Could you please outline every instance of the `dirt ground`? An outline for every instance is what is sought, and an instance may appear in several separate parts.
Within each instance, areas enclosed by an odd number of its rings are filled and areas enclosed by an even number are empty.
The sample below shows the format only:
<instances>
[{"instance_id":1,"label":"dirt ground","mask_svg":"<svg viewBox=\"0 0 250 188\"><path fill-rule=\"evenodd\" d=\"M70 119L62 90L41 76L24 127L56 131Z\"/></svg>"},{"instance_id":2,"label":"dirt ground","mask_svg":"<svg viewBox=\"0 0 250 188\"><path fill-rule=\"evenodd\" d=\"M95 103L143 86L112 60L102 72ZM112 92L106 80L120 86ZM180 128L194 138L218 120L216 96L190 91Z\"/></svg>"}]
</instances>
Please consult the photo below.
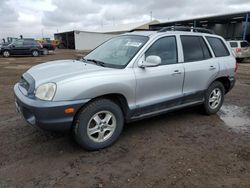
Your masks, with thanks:
<instances>
[{"instance_id":1,"label":"dirt ground","mask_svg":"<svg viewBox=\"0 0 250 188\"><path fill-rule=\"evenodd\" d=\"M59 50L53 54L42 57L22 57L0 58L0 187L193 187L250 187L250 76L250 61L241 63L237 75L237 83L231 92L226 96L224 105L218 114L210 116L201 115L198 108L192 108L179 111L126 125L121 137L113 146L103 150L92 152L88 152L82 149L75 143L70 134L52 133L38 130L28 125L22 120L15 110L13 94L13 85L28 68L36 64L56 59L75 58L80 52L65 50Z\"/></svg>"}]
</instances>

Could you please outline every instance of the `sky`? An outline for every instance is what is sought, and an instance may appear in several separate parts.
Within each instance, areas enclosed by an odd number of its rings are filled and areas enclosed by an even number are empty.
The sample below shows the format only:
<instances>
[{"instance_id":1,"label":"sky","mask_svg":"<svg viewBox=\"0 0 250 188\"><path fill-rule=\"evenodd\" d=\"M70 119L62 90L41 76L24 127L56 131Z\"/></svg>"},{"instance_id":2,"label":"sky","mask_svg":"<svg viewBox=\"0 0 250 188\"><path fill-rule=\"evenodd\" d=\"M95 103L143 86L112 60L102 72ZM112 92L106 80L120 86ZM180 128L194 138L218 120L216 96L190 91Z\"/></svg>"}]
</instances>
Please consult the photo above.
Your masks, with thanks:
<instances>
[{"instance_id":1,"label":"sky","mask_svg":"<svg viewBox=\"0 0 250 188\"><path fill-rule=\"evenodd\" d=\"M175 20L211 15L235 12L250 10L250 0L182 0L0 0L0 39L7 37L17 37L22 34L25 37L41 38L44 37L53 37L53 33L74 30L86 30L91 31L102 27L144 21L151 21L151 11L152 13L152 18L160 21Z\"/></svg>"}]
</instances>

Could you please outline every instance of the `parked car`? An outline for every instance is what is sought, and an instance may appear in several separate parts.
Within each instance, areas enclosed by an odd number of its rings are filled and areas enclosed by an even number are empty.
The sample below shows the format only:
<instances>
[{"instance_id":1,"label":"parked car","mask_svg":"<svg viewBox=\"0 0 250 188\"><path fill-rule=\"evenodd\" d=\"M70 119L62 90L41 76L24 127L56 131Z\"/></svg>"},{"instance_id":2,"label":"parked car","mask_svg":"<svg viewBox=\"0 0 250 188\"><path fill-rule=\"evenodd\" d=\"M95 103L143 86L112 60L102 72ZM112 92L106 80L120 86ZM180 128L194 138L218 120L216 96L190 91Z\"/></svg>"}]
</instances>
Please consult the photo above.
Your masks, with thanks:
<instances>
[{"instance_id":1,"label":"parked car","mask_svg":"<svg viewBox=\"0 0 250 188\"><path fill-rule=\"evenodd\" d=\"M236 61L231 51L223 38L216 35L198 32L173 31L159 32L147 31L124 34L113 38L98 47L80 60L59 60L37 65L33 67L23 74L20 81L14 87L17 108L29 124L48 130L72 131L77 142L84 148L90 150L97 150L111 145L117 140L122 131L124 123L142 119L190 106L201 105L207 115L217 113L224 101L224 95L230 91L234 85L235 81Z\"/></svg>"},{"instance_id":2,"label":"parked car","mask_svg":"<svg viewBox=\"0 0 250 188\"><path fill-rule=\"evenodd\" d=\"M56 48L56 42L55 44L54 40L50 40L49 38L43 38L45 39L40 39L36 41L39 42L41 45L42 43L43 49L43 55L45 55L49 54L49 51L54 51Z\"/></svg>"},{"instance_id":3,"label":"parked car","mask_svg":"<svg viewBox=\"0 0 250 188\"><path fill-rule=\"evenodd\" d=\"M33 39L19 39L6 46L2 46L1 48L1 52L4 57L8 57L12 55L26 55L39 56L43 52L42 48L43 48L41 44L37 42Z\"/></svg>"},{"instance_id":4,"label":"parked car","mask_svg":"<svg viewBox=\"0 0 250 188\"><path fill-rule=\"evenodd\" d=\"M50 43L44 43L42 44L43 46L43 55L48 55L49 53L49 51L53 51L57 48L56 47L54 44Z\"/></svg>"},{"instance_id":5,"label":"parked car","mask_svg":"<svg viewBox=\"0 0 250 188\"><path fill-rule=\"evenodd\" d=\"M235 54L236 58L238 62L242 62L244 59L245 58L249 58L250 56L250 46L248 42L249 41L243 40L232 40L228 41L228 42Z\"/></svg>"}]
</instances>

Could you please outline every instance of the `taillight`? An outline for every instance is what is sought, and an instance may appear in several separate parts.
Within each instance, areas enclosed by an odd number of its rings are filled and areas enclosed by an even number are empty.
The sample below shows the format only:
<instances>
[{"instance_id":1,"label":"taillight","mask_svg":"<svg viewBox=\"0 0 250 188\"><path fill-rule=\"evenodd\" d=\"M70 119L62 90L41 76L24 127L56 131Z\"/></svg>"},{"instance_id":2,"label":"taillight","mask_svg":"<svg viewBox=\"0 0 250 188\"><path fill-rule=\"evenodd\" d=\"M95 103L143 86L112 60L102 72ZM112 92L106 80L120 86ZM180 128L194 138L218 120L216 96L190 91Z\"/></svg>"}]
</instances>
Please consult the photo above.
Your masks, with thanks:
<instances>
[{"instance_id":1,"label":"taillight","mask_svg":"<svg viewBox=\"0 0 250 188\"><path fill-rule=\"evenodd\" d=\"M238 66L238 62L235 63L235 68L234 72L237 72L239 64Z\"/></svg>"},{"instance_id":2,"label":"taillight","mask_svg":"<svg viewBox=\"0 0 250 188\"><path fill-rule=\"evenodd\" d=\"M236 52L238 53L241 52L241 48L236 48Z\"/></svg>"}]
</instances>

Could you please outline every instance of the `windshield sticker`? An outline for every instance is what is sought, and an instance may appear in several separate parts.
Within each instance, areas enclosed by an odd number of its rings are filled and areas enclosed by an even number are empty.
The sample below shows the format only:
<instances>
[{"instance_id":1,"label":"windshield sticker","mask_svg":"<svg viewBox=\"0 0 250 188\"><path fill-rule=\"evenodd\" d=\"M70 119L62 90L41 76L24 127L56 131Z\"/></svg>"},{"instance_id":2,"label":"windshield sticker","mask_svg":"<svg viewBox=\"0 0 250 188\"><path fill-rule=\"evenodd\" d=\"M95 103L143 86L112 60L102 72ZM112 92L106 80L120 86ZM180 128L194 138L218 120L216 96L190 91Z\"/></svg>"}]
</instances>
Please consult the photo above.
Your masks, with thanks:
<instances>
[{"instance_id":1,"label":"windshield sticker","mask_svg":"<svg viewBox=\"0 0 250 188\"><path fill-rule=\"evenodd\" d=\"M125 46L139 47L140 47L142 43L138 42L127 42Z\"/></svg>"}]
</instances>

